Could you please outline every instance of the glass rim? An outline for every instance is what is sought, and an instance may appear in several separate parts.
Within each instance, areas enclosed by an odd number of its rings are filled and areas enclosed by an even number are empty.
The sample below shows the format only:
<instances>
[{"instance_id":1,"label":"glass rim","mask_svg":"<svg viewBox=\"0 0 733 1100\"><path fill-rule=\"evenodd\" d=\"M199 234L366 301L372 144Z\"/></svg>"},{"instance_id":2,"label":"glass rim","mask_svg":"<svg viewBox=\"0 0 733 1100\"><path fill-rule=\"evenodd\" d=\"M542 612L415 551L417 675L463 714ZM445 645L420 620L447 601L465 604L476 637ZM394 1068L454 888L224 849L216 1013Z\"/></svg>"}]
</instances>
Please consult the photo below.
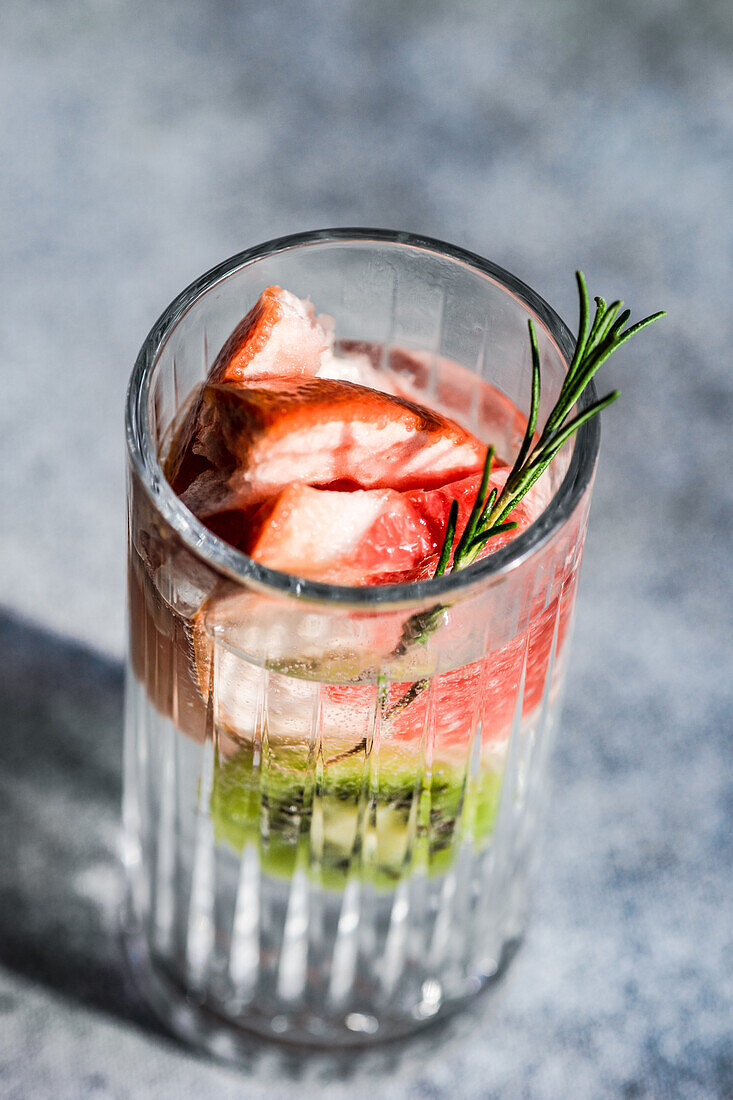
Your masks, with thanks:
<instances>
[{"instance_id":1,"label":"glass rim","mask_svg":"<svg viewBox=\"0 0 733 1100\"><path fill-rule=\"evenodd\" d=\"M152 504L192 553L234 581L277 596L360 609L421 604L430 599L456 594L474 586L498 581L538 551L572 515L592 479L600 443L600 427L598 415L583 425L575 435L573 453L563 480L540 516L522 533L494 553L468 567L433 579L389 585L353 586L330 584L271 569L219 538L187 509L166 480L150 431L147 412L150 383L163 346L179 321L206 292L236 271L266 257L315 244L340 243L372 243L400 245L446 257L478 272L518 299L548 333L567 365L572 357L575 340L567 326L549 304L521 280L493 262L463 248L425 236L385 229L340 227L310 231L275 238L235 254L207 271L178 294L157 320L142 345L130 378L126 400L126 435L129 457ZM581 411L597 398L592 381L577 404Z\"/></svg>"}]
</instances>

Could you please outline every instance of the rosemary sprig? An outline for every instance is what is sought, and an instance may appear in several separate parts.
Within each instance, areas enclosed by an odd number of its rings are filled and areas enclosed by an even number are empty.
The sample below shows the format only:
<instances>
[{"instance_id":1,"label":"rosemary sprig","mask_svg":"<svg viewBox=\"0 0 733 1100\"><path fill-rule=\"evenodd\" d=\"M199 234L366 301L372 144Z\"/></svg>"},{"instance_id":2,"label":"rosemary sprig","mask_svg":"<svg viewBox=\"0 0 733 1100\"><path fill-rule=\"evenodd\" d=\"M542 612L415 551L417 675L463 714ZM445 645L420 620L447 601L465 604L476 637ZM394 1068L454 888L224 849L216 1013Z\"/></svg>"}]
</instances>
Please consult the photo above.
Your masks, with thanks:
<instances>
[{"instance_id":1,"label":"rosemary sprig","mask_svg":"<svg viewBox=\"0 0 733 1100\"><path fill-rule=\"evenodd\" d=\"M508 516L548 467L566 442L587 422L618 398L619 392L613 391L570 418L571 413L601 365L626 341L666 314L660 311L624 329L631 315L620 300L607 305L603 298L595 296L596 311L589 329L590 303L585 279L582 271L575 271L579 300L579 324L574 354L556 402L538 438L536 434L541 391L541 374L539 348L534 323L528 320L532 362L531 400L525 433L513 466L500 493L495 489L487 493L494 453L493 445L488 448L478 491L465 528L454 548L459 506L455 500L451 506L443 544L434 576L443 576L452 560L452 571L471 565L490 539L517 526ZM393 652L393 657L403 656L412 645L423 643L438 627L445 605L437 606L411 616L404 625L401 638ZM429 681L422 679L414 682L405 694L385 711L385 718L392 718L422 692Z\"/></svg>"}]
</instances>

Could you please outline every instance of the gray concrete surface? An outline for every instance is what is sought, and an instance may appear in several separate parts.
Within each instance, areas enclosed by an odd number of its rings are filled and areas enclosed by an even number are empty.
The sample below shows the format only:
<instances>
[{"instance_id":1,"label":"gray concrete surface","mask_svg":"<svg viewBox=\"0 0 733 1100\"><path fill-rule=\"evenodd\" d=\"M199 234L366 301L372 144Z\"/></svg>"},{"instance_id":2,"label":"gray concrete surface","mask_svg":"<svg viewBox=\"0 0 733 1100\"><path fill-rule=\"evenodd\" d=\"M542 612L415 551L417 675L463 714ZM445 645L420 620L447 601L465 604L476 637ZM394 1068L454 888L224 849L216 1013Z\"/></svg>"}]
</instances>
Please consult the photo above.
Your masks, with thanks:
<instances>
[{"instance_id":1,"label":"gray concrete surface","mask_svg":"<svg viewBox=\"0 0 733 1100\"><path fill-rule=\"evenodd\" d=\"M4 397L0 404L1 565L0 764L0 1094L9 1100L75 1098L350 1096L480 1098L733 1097L733 766L731 762L731 395L733 21L729 0L593 0L289 2L254 5L228 0L144 4L119 0L5 1L0 14L0 249L0 341ZM624 396L607 416L581 592L564 730L554 761L555 788L530 933L500 996L431 1038L361 1060L299 1059L257 1046L242 1074L184 1051L158 1029L124 983L115 934L123 617L123 393L136 350L162 307L194 276L232 252L275 235L330 224L376 224L444 237L489 256L523 277L573 320L573 268L582 264L594 291L626 298L637 314L666 306L670 317L613 360L606 377Z\"/></svg>"}]
</instances>

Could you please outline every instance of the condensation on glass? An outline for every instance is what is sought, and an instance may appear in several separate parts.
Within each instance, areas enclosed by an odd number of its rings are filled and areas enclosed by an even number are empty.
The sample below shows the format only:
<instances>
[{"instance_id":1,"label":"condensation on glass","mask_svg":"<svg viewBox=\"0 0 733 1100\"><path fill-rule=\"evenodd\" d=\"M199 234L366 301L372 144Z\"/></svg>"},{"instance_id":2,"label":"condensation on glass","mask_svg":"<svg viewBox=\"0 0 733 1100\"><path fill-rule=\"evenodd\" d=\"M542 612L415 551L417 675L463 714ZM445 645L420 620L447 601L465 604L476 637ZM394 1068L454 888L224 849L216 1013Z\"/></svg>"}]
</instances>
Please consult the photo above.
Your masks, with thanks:
<instances>
[{"instance_id":1,"label":"condensation on glass","mask_svg":"<svg viewBox=\"0 0 733 1100\"><path fill-rule=\"evenodd\" d=\"M182 293L153 330L139 357L128 396L130 644L124 766L124 855L127 873L126 943L138 981L154 1006L178 1032L232 1058L246 1032L318 1044L359 1043L406 1033L465 1002L500 972L522 935L533 833L547 784L547 754L555 729L598 440L597 422L590 422L554 465L552 502L529 531L472 570L425 585L353 590L302 582L262 568L212 536L174 499L158 464L172 425L229 333L267 284L281 284L334 318L339 336L421 356L426 403L437 402L451 360L473 372L450 412L511 460L521 437L522 419L503 416L483 397L493 386L521 411L528 407L530 367L527 317L537 322L543 371L542 418L557 397L571 344L566 328L541 300L507 273L458 249L402 235L344 230L277 241L231 260ZM411 615L439 604L446 608L438 629L417 646L399 647L402 628ZM407 708L399 703L416 680L422 685Z\"/></svg>"}]
</instances>

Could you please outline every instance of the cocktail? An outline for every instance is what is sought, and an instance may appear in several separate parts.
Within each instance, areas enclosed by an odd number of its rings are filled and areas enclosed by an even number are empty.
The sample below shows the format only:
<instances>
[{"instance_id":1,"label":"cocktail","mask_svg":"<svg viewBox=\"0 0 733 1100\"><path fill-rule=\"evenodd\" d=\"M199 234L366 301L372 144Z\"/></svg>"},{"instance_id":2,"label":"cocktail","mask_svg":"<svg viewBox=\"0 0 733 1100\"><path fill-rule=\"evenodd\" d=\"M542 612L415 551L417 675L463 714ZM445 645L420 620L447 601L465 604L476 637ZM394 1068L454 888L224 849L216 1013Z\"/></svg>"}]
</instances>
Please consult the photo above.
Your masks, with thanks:
<instances>
[{"instance_id":1,"label":"cocktail","mask_svg":"<svg viewBox=\"0 0 733 1100\"><path fill-rule=\"evenodd\" d=\"M573 393L570 382L621 328L599 306L584 360L561 320L521 282L476 256L437 242L384 232L339 230L283 239L246 252L206 275L175 300L145 341L128 398L130 659L125 750L125 852L129 889L126 942L148 998L180 1033L232 1058L247 1031L314 1044L353 1044L401 1035L459 1006L499 974L522 936L533 831L547 788L545 765L557 715L599 436L592 382Z\"/></svg>"}]
</instances>

